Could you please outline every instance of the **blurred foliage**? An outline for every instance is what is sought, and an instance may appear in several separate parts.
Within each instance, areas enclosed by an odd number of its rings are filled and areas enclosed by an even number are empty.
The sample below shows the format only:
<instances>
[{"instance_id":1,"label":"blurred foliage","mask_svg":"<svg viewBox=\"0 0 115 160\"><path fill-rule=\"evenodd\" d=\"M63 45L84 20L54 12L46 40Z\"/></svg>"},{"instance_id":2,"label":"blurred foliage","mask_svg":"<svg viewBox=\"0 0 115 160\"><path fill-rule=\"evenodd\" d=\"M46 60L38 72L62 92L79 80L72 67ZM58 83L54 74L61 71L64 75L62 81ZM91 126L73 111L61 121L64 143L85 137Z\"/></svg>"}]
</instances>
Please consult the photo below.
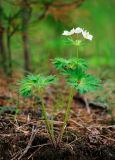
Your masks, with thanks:
<instances>
[{"instance_id":1,"label":"blurred foliage","mask_svg":"<svg viewBox=\"0 0 115 160\"><path fill-rule=\"evenodd\" d=\"M93 50L94 57L97 57L92 59L92 62L101 65L110 66L110 67L114 65L114 60L115 56L114 52L115 46L114 47L115 36L114 38L115 33L114 29L115 25L115 11L113 8L115 1L111 0L112 1L102 0L93 0L95 1L88 0L80 9L81 14L78 19L78 23L86 28L89 28L92 32L94 36L93 45L91 43L92 49L89 51L92 52ZM84 17L84 15L88 15ZM91 53L88 54L91 55ZM77 13L78 15L78 12Z\"/></svg>"},{"instance_id":2,"label":"blurred foliage","mask_svg":"<svg viewBox=\"0 0 115 160\"><path fill-rule=\"evenodd\" d=\"M114 70L115 64L114 62L115 56L114 52L115 48L114 41L115 43L115 29L114 31L115 25L115 8L114 10L115 1L113 0L110 1L106 0L85 0L80 7L75 9L74 5L70 6L67 6L63 9L57 9L53 7L49 8L47 15L42 21L35 21L35 23L31 23L29 29L29 38L30 42L29 47L31 56L31 68L36 72L49 72L51 64L49 61L55 57L63 56L61 57L69 57L76 56L76 51L74 47L67 46L64 41L61 35L64 29L70 29L74 27L78 27L79 26L88 30L95 36L92 43L88 44L87 49L85 45L80 51L81 55L80 53L81 58L85 57L88 61L93 70L98 71L96 72L105 79L106 76L114 78ZM19 32L12 38L13 65L18 69L22 71L23 65L23 53L21 45L21 38ZM43 5L39 6L35 5L34 9L35 15L42 10ZM15 12L15 8L12 8L7 5L5 5L7 13L11 10ZM41 2L47 3L51 3L51 0L41 0ZM34 21L34 15L33 17L31 21ZM70 2L71 0L65 1ZM85 46L85 51L84 49Z\"/></svg>"}]
</instances>

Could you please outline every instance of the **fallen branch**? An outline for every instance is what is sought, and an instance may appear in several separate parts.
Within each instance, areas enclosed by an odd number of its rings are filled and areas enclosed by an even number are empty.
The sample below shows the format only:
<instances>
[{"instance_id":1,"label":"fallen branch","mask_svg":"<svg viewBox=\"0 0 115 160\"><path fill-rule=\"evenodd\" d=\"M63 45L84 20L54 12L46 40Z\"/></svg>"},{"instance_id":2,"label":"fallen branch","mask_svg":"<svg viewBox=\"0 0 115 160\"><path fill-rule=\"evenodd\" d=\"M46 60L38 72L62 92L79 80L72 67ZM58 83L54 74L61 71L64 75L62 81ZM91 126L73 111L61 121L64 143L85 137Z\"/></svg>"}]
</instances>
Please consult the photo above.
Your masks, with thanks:
<instances>
[{"instance_id":1,"label":"fallen branch","mask_svg":"<svg viewBox=\"0 0 115 160\"><path fill-rule=\"evenodd\" d=\"M84 96L81 96L78 93L73 97L75 101L77 101L78 102L79 101L79 103L81 103L82 104L85 105L86 108L87 108L88 113L90 113L90 108L93 108L93 109L101 109L101 110L107 110L108 106L106 104L103 104L99 102L90 101L86 99ZM91 107L89 108L89 107Z\"/></svg>"}]
</instances>

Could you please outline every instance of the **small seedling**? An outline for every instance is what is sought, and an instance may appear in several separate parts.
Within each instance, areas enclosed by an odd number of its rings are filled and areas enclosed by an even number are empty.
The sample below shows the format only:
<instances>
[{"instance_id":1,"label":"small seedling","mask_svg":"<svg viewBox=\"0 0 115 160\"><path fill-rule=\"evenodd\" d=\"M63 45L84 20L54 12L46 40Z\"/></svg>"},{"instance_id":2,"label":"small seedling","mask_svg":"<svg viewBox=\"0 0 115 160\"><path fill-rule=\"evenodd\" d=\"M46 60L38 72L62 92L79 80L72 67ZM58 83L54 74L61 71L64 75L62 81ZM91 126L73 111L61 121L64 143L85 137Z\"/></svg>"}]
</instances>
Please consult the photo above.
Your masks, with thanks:
<instances>
[{"instance_id":1,"label":"small seedling","mask_svg":"<svg viewBox=\"0 0 115 160\"><path fill-rule=\"evenodd\" d=\"M28 76L21 80L20 83L20 94L25 97L32 96L30 95L39 96L41 100L42 105L41 103L41 106L42 114L45 120L45 124L47 128L48 132L50 136L50 138L53 144L55 145L54 135L53 134L52 129L49 122L47 115L46 109L44 104L43 97L44 91L46 88L47 87L51 84L57 83L56 82L56 77L51 75L52 76L43 77L45 76L39 75L28 75Z\"/></svg>"},{"instance_id":2,"label":"small seedling","mask_svg":"<svg viewBox=\"0 0 115 160\"><path fill-rule=\"evenodd\" d=\"M97 79L90 74L87 74L88 67L87 64L86 60L79 58L78 52L79 50L79 48L82 44L84 40L84 39L92 41L93 36L88 33L90 32L85 31L82 29L78 27L79 28L73 29L69 32L70 31L64 31L63 35L65 36L69 36L70 37L66 39L70 42L70 44L77 46L77 54L76 58L65 59L63 58L56 58L53 60L53 64L56 68L56 69L60 71L60 73L65 77L68 87L69 85L70 90L70 94L69 94L67 107L64 120L64 125L63 123L62 129L58 138L56 141L58 146L62 140L65 128L66 128L67 122L69 118L71 106L73 98L74 92L76 91L82 94L86 93L90 91L94 91L100 87L100 80ZM37 96L37 95L40 96L42 104L41 106L43 117L44 117L46 126L51 139L53 144L56 145L55 140L52 125L50 125L46 112L46 109L43 100L43 96L45 88L51 84L55 84L56 82L56 77L54 76L49 76L45 77L40 75L33 76L35 75L30 75L21 80L20 85L20 94L25 97L32 95ZM83 38L82 39L80 35L82 35Z\"/></svg>"},{"instance_id":3,"label":"small seedling","mask_svg":"<svg viewBox=\"0 0 115 160\"><path fill-rule=\"evenodd\" d=\"M79 28L73 29L70 31L64 31L62 35L67 36L67 39L69 43L77 47L77 55L76 57L78 58L63 59L65 58L55 58L53 62L57 70L60 70L61 74L64 75L67 83L70 87L70 92L68 100L68 103L65 115L64 123L60 134L58 139L58 143L60 143L62 139L64 132L65 127L66 127L70 112L71 105L73 98L74 92L75 90L80 93L83 94L88 92L97 90L100 86L100 80L96 79L96 78L89 74L87 74L87 70L88 68L86 60L79 58L78 59L79 55L78 54L79 48L82 44L84 40L84 39L89 40L91 41L93 37L89 32L85 31L81 28L77 27ZM83 38L80 37L82 36ZM69 39L68 37L69 35Z\"/></svg>"}]
</instances>

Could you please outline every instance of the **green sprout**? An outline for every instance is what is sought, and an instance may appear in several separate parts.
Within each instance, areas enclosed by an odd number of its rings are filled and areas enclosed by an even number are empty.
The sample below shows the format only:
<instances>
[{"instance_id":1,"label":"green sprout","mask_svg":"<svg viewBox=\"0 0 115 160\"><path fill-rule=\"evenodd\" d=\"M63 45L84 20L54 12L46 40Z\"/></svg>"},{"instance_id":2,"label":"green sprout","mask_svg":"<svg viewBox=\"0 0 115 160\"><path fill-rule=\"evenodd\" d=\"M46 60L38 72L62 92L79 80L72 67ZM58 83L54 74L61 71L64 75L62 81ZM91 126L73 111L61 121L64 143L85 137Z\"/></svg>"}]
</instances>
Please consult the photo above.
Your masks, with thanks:
<instances>
[{"instance_id":1,"label":"green sprout","mask_svg":"<svg viewBox=\"0 0 115 160\"><path fill-rule=\"evenodd\" d=\"M67 83L70 87L70 91L68 99L68 103L65 115L64 123L62 127L62 129L58 138L58 143L60 143L63 137L64 131L66 127L68 119L69 119L70 112L72 100L73 100L74 91L76 90L78 92L82 94L86 93L90 91L96 91L99 87L100 89L100 80L99 80L91 75L86 73L88 68L86 60L79 58L78 51L79 51L78 49L82 44L83 40L82 39L78 39L78 35L81 34L84 39L91 41L93 37L89 32L83 30L83 29L79 27L75 29L73 28L72 30L68 31L64 31L62 35L66 36L70 36L70 38L67 37L67 41L71 43L69 44L76 46L77 48L77 58L63 59L65 58L55 58L53 62L54 65L56 69L60 71L63 76L64 74ZM73 35L77 35L76 38L71 36Z\"/></svg>"},{"instance_id":2,"label":"green sprout","mask_svg":"<svg viewBox=\"0 0 115 160\"><path fill-rule=\"evenodd\" d=\"M51 75L52 76L47 76L47 77L40 75L28 75L28 76L21 80L20 83L20 94L25 97L31 96L32 95L36 96L39 95L41 100L42 105L41 103L42 114L45 120L45 124L47 129L50 136L50 138L53 144L55 145L55 141L51 126L50 125L47 115L46 109L44 104L43 97L43 93L46 87L47 87L51 84L55 84L56 82L56 77Z\"/></svg>"},{"instance_id":3,"label":"green sprout","mask_svg":"<svg viewBox=\"0 0 115 160\"><path fill-rule=\"evenodd\" d=\"M70 89L69 97L68 98L68 102L65 114L64 122L60 133L58 139L55 141L53 126L53 119L52 119L50 124L49 122L46 110L43 99L43 94L45 90L45 88L51 84L56 84L56 77L51 75L46 77L41 75L29 75L20 81L20 94L25 97L32 96L32 95L36 96L39 95L42 103L41 107L42 111L42 114L45 120L45 124L49 134L51 140L54 145L54 146L59 145L62 140L64 132L65 129L69 118L71 107L71 106L73 99L74 92L76 91L82 94L86 93L90 91L96 91L101 86L100 83L101 81L96 78L90 74L87 73L88 68L86 60L79 58L78 53L79 50L78 49L82 44L83 40L78 37L79 34L81 34L84 39L91 41L93 37L90 33L86 31L78 27L79 28L73 29L70 31L64 31L63 35L66 36L71 36L68 40L70 41L70 44L75 45L77 48L77 58L63 59L65 58L55 58L52 62L56 69L60 71L60 72L65 78L66 82ZM77 38L73 37L72 36L73 34L77 34Z\"/></svg>"},{"instance_id":4,"label":"green sprout","mask_svg":"<svg viewBox=\"0 0 115 160\"><path fill-rule=\"evenodd\" d=\"M90 91L94 91L100 88L100 80L91 75L86 73L86 72L88 68L86 61L82 59L74 58L69 59L59 58L55 58L53 62L53 63L57 70L59 70L65 77L67 83L70 87L70 93L68 99L68 103L65 115L64 123L59 137L58 140L58 142L59 144L62 139L67 122L69 118L70 111L71 105L73 98L74 92L75 90L80 93L82 94L86 93Z\"/></svg>"}]
</instances>

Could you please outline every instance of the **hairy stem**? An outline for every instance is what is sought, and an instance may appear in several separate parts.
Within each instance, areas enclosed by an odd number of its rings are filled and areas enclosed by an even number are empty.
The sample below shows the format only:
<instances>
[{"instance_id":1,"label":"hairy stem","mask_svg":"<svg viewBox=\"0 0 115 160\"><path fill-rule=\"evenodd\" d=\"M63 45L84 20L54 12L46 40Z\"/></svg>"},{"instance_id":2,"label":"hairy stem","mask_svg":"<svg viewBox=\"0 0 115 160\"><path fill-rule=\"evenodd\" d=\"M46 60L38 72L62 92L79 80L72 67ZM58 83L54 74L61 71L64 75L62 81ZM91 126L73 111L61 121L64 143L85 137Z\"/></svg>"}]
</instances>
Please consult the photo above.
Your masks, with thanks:
<instances>
[{"instance_id":1,"label":"hairy stem","mask_svg":"<svg viewBox=\"0 0 115 160\"><path fill-rule=\"evenodd\" d=\"M60 143L63 137L64 131L66 127L68 119L69 119L70 112L72 100L73 100L73 93L74 95L72 87L69 95L69 98L67 107L64 120L64 124L63 124L61 132L58 138L58 145Z\"/></svg>"},{"instance_id":2,"label":"hairy stem","mask_svg":"<svg viewBox=\"0 0 115 160\"><path fill-rule=\"evenodd\" d=\"M50 128L50 124L48 120L47 113L46 115L46 110L43 100L42 95L41 98L42 106L41 104L42 114L45 120L45 124L47 129L50 136L50 138L52 142L52 143L55 147L55 143L54 134L52 133L52 129Z\"/></svg>"},{"instance_id":3,"label":"hairy stem","mask_svg":"<svg viewBox=\"0 0 115 160\"><path fill-rule=\"evenodd\" d=\"M15 120L19 111L19 94L18 92L17 99L15 112L14 118Z\"/></svg>"},{"instance_id":4,"label":"hairy stem","mask_svg":"<svg viewBox=\"0 0 115 160\"><path fill-rule=\"evenodd\" d=\"M53 105L52 111L51 124L51 133L54 141L54 125L53 121L54 117L54 107Z\"/></svg>"},{"instance_id":5,"label":"hairy stem","mask_svg":"<svg viewBox=\"0 0 115 160\"><path fill-rule=\"evenodd\" d=\"M79 53L78 55L79 49L78 45L77 48L77 58L79 58Z\"/></svg>"}]
</instances>

